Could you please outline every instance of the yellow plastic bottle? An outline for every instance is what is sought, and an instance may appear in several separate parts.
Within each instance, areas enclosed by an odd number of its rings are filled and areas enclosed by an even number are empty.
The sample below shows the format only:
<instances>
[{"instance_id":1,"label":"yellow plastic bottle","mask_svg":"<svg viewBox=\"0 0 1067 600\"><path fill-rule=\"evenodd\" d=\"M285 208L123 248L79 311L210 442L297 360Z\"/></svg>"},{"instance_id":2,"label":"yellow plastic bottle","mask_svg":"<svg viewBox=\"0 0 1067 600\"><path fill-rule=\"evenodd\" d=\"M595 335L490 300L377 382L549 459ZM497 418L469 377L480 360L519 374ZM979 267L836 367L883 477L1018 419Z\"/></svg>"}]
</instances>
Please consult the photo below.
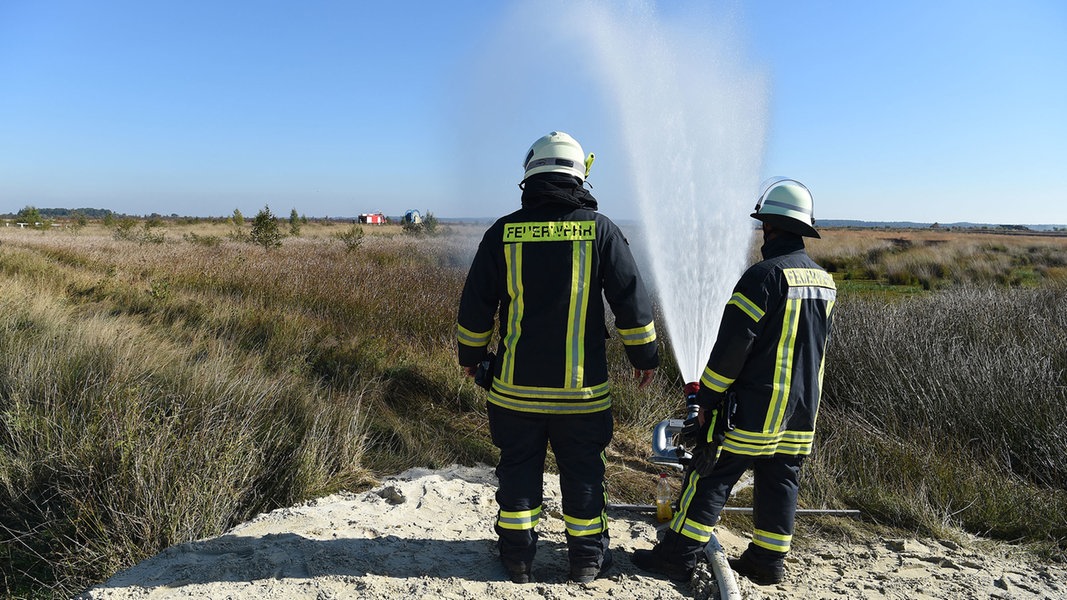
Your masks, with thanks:
<instances>
[{"instance_id":1,"label":"yellow plastic bottle","mask_svg":"<svg viewBox=\"0 0 1067 600\"><path fill-rule=\"evenodd\" d=\"M661 473L657 482L656 495L656 506L657 520L660 522L668 522L673 516L673 510L672 505L673 493L669 485L667 473Z\"/></svg>"}]
</instances>

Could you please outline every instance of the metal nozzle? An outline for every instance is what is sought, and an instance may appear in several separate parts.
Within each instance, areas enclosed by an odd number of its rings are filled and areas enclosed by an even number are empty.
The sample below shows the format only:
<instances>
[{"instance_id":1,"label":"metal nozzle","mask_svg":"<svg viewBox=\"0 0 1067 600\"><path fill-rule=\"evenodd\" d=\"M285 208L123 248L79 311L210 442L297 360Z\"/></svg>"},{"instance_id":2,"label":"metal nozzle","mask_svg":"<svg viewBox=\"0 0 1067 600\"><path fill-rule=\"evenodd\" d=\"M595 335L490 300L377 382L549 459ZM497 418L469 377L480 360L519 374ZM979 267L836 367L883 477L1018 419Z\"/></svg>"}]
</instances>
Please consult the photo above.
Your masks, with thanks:
<instances>
[{"instance_id":1,"label":"metal nozzle","mask_svg":"<svg viewBox=\"0 0 1067 600\"><path fill-rule=\"evenodd\" d=\"M687 420L696 417L699 407L695 405L688 405L687 410L688 414L686 419L664 419L653 428L652 453L649 459L653 464L672 466L682 470L692 457L692 453L677 444L677 437L682 431Z\"/></svg>"}]
</instances>

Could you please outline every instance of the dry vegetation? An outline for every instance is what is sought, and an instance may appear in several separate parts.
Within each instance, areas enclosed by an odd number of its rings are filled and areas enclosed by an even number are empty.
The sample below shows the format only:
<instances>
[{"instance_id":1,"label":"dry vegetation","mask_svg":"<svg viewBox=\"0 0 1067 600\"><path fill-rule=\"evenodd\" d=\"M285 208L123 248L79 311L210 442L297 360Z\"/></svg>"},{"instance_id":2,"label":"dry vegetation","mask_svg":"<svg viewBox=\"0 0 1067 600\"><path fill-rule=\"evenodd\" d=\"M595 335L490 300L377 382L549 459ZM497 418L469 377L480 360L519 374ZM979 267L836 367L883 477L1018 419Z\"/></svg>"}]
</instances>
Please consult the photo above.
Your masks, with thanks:
<instances>
[{"instance_id":1,"label":"dry vegetation","mask_svg":"<svg viewBox=\"0 0 1067 600\"><path fill-rule=\"evenodd\" d=\"M854 291L876 287L895 286L897 291L942 289L967 284L986 284L1002 287L1033 286L1048 282L1067 282L1067 235L1026 235L934 230L876 230L842 229L828 232L824 240L813 243L812 253L818 263L836 274L846 290Z\"/></svg>"},{"instance_id":2,"label":"dry vegetation","mask_svg":"<svg viewBox=\"0 0 1067 600\"><path fill-rule=\"evenodd\" d=\"M484 396L454 365L455 304L482 226L443 226L436 236L408 236L398 227L369 227L356 245L342 241L349 225L308 223L276 249L240 242L231 223L166 223L119 230L92 224L74 231L0 230L0 506L0 590L12 596L64 597L174 543L216 534L259 512L342 488L354 488L408 467L495 462L484 419ZM1049 555L1063 554L1067 540L1067 312L1067 238L840 230L809 246L814 257L835 272L841 287L817 445L801 494L804 505L861 508L873 522L944 536L960 530L1040 544ZM668 363L651 390L635 392L621 350L612 345L617 428L609 472L613 501L648 501L653 480L647 462L650 425L678 409L678 372Z\"/></svg>"}]
</instances>

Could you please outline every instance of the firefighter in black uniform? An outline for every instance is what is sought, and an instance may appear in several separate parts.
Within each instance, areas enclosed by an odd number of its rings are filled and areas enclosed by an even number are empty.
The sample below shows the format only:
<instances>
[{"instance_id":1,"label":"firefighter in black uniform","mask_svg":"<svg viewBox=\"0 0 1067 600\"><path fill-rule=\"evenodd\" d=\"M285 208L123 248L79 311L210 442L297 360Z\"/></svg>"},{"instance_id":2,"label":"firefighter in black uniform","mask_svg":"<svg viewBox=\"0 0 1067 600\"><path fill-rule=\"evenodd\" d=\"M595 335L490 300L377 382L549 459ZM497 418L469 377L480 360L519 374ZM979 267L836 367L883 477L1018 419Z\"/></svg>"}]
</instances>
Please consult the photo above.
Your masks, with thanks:
<instances>
[{"instance_id":1,"label":"firefighter in black uniform","mask_svg":"<svg viewBox=\"0 0 1067 600\"><path fill-rule=\"evenodd\" d=\"M784 578L784 559L791 545L801 463L811 450L821 390L825 354L836 290L832 277L806 254L802 236L820 237L813 226L811 194L806 187L794 180L779 177L765 183L752 217L763 222L763 260L744 272L725 308L718 334L696 395L702 429L698 436L677 512L662 540L651 550L637 550L632 557L635 566L679 580L687 580L711 534L734 484L749 467L754 471L754 531L749 546L739 558L729 561L734 571L764 585L778 583Z\"/></svg>"},{"instance_id":2,"label":"firefighter in black uniform","mask_svg":"<svg viewBox=\"0 0 1067 600\"><path fill-rule=\"evenodd\" d=\"M548 443L552 448L558 465L572 581L589 582L611 568L606 505L604 452L614 432L606 353L605 298L614 316L614 326L642 387L650 382L659 360L651 302L625 238L614 222L597 212L597 202L583 184L592 160L569 134L555 131L537 140L526 154L521 209L497 220L484 234L468 274L459 305L457 334L459 363L471 377L483 361L491 365L487 379L490 434L500 452L497 499L499 510L495 524L501 561L513 582L528 583L537 540L536 526L542 511L543 472ZM495 354L488 352L495 317L499 318L499 338Z\"/></svg>"}]
</instances>

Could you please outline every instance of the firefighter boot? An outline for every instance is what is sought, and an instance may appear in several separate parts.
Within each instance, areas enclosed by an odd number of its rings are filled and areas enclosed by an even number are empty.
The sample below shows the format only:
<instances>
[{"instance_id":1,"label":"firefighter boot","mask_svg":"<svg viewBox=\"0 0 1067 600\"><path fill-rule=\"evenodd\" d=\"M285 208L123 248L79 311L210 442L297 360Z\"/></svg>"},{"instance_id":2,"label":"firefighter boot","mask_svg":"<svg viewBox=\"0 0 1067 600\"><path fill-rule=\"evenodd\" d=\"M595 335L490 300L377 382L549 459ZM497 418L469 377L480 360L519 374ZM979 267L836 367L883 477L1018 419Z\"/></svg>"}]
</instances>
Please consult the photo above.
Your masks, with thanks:
<instances>
[{"instance_id":1,"label":"firefighter boot","mask_svg":"<svg viewBox=\"0 0 1067 600\"><path fill-rule=\"evenodd\" d=\"M666 576L670 580L678 582L686 582L690 580L698 556L704 544L694 541L672 530L667 530L663 539L651 550L636 550L631 557L632 563L643 570L660 575Z\"/></svg>"},{"instance_id":2,"label":"firefighter boot","mask_svg":"<svg viewBox=\"0 0 1067 600\"><path fill-rule=\"evenodd\" d=\"M784 563L785 553L774 552L751 545L745 550L739 558L729 560L730 567L735 572L744 576L758 585L771 585L779 583L784 579Z\"/></svg>"},{"instance_id":3,"label":"firefighter boot","mask_svg":"<svg viewBox=\"0 0 1067 600\"><path fill-rule=\"evenodd\" d=\"M514 583L522 584L530 582L531 565L527 563L501 558L501 561L507 573L510 580Z\"/></svg>"},{"instance_id":4,"label":"firefighter boot","mask_svg":"<svg viewBox=\"0 0 1067 600\"><path fill-rule=\"evenodd\" d=\"M604 577L609 572L613 565L613 559L610 551L605 551L600 568L594 565L578 567L572 565L570 571L570 580L579 583L590 583L595 579Z\"/></svg>"}]
</instances>

